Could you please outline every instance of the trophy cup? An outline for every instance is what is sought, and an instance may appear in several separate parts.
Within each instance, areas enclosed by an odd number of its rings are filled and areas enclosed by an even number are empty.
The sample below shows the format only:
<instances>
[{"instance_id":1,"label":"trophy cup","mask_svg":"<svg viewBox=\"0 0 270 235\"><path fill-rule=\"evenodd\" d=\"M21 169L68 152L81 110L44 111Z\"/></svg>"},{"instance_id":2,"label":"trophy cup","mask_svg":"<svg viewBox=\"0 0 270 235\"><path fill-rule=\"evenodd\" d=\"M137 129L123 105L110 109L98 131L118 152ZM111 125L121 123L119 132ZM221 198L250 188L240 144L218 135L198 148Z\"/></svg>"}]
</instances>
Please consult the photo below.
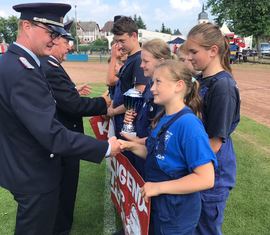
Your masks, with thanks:
<instances>
[{"instance_id":1,"label":"trophy cup","mask_svg":"<svg viewBox=\"0 0 270 235\"><path fill-rule=\"evenodd\" d=\"M139 110L143 103L143 99L142 94L141 92L134 88L131 88L123 94L124 96L124 105L127 110L132 110L136 112ZM122 128L122 132L135 136L136 136L136 132L133 123L124 123L123 127Z\"/></svg>"}]
</instances>

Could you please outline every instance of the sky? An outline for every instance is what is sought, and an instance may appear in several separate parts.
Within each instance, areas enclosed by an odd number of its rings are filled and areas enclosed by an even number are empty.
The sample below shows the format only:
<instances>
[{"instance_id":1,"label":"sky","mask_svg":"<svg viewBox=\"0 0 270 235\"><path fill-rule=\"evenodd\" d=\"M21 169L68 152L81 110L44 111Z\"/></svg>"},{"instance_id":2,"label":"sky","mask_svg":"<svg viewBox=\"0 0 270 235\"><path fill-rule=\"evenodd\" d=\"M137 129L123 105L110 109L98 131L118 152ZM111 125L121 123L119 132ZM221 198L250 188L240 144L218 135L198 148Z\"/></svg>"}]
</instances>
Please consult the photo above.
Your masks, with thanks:
<instances>
[{"instance_id":1,"label":"sky","mask_svg":"<svg viewBox=\"0 0 270 235\"><path fill-rule=\"evenodd\" d=\"M115 15L135 16L133 15L141 16L148 30L160 30L163 22L166 27L172 28L172 33L174 29L179 29L182 34L186 35L193 26L197 24L198 14L201 12L202 8L203 0L48 0L50 1L42 0L0 0L0 17L7 17L13 15L19 17L19 13L15 12L12 8L13 5L25 3L44 2L52 2L67 3L71 5L72 9L66 14L70 18L75 18L75 8L77 15L77 21L94 21L99 24L101 29L108 20L112 20ZM213 18L210 14L210 10L206 10L211 21Z\"/></svg>"}]
</instances>

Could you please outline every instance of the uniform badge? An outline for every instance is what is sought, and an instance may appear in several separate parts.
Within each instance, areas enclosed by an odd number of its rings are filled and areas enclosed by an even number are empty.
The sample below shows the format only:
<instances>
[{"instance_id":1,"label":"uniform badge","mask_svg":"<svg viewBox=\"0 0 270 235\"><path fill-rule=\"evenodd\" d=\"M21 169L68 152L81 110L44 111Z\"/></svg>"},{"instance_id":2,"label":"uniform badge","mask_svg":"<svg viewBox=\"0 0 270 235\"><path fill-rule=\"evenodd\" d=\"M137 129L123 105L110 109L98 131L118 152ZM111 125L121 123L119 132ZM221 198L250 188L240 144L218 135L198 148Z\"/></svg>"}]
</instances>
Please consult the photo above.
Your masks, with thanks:
<instances>
[{"instance_id":1,"label":"uniform badge","mask_svg":"<svg viewBox=\"0 0 270 235\"><path fill-rule=\"evenodd\" d=\"M60 66L56 63L50 60L48 60L48 64L49 62L52 66L56 67L58 67Z\"/></svg>"},{"instance_id":2,"label":"uniform badge","mask_svg":"<svg viewBox=\"0 0 270 235\"><path fill-rule=\"evenodd\" d=\"M21 63L22 63L25 68L33 70L34 69L36 68L31 64L30 63L25 57L20 57L19 59Z\"/></svg>"}]
</instances>

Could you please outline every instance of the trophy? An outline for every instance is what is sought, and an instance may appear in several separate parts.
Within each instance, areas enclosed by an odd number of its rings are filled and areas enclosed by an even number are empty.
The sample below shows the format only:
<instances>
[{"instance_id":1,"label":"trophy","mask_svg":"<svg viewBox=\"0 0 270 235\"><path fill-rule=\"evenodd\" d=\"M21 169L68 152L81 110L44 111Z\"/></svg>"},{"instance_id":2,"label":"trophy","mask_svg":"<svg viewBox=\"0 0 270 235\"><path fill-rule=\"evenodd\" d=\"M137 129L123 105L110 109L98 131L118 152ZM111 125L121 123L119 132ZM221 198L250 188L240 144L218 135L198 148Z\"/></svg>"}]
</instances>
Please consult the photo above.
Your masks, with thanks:
<instances>
[{"instance_id":1,"label":"trophy","mask_svg":"<svg viewBox=\"0 0 270 235\"><path fill-rule=\"evenodd\" d=\"M123 94L124 96L124 105L127 110L132 110L136 112L139 110L143 103L143 97L141 92L134 88L131 88ZM136 136L136 132L133 123L124 123L123 127L122 128L122 132L135 136Z\"/></svg>"}]
</instances>

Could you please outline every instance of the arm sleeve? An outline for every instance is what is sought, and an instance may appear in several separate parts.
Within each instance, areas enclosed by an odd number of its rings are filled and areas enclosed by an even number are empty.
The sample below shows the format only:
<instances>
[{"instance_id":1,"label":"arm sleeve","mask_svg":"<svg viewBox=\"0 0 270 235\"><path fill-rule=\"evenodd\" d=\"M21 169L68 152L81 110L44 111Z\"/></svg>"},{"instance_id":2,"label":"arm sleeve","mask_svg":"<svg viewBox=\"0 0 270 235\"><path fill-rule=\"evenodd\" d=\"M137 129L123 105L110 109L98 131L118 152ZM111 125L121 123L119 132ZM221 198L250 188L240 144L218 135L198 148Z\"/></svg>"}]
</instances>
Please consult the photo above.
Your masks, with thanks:
<instances>
[{"instance_id":1,"label":"arm sleeve","mask_svg":"<svg viewBox=\"0 0 270 235\"><path fill-rule=\"evenodd\" d=\"M49 151L64 156L76 156L82 159L95 162L101 162L108 148L108 141L99 141L91 137L78 133L70 131L63 126L60 122L55 119L55 102L49 89L47 84L38 73L34 74L25 73L21 75L21 78L13 85L11 95L11 105L15 114L30 134L36 139L39 144Z\"/></svg>"},{"instance_id":2,"label":"arm sleeve","mask_svg":"<svg viewBox=\"0 0 270 235\"><path fill-rule=\"evenodd\" d=\"M107 108L106 103L103 97L91 98L85 97L81 97L76 89L74 84L66 74L58 68L54 68L46 72L46 77L49 82L51 87L53 90L53 95L56 100L57 108L72 115L77 116L92 116L106 114L107 112Z\"/></svg>"},{"instance_id":3,"label":"arm sleeve","mask_svg":"<svg viewBox=\"0 0 270 235\"><path fill-rule=\"evenodd\" d=\"M197 167L208 163L213 161L214 167L217 167L217 162L216 157L212 150L210 146L209 139L201 122L193 117L189 118L187 114L184 118L186 122L183 127L184 129L182 130L184 134L182 137L182 140L178 140L182 143L183 154L185 157L185 161L190 172Z\"/></svg>"},{"instance_id":4,"label":"arm sleeve","mask_svg":"<svg viewBox=\"0 0 270 235\"><path fill-rule=\"evenodd\" d=\"M214 88L213 92L209 98L207 102L206 118L205 125L206 131L208 134L209 138L217 137L222 138L223 142L230 135L233 121L234 121L236 111L239 105L238 95L237 95L235 87L231 85L229 80L225 79L220 79L222 80L217 81Z\"/></svg>"}]
</instances>

